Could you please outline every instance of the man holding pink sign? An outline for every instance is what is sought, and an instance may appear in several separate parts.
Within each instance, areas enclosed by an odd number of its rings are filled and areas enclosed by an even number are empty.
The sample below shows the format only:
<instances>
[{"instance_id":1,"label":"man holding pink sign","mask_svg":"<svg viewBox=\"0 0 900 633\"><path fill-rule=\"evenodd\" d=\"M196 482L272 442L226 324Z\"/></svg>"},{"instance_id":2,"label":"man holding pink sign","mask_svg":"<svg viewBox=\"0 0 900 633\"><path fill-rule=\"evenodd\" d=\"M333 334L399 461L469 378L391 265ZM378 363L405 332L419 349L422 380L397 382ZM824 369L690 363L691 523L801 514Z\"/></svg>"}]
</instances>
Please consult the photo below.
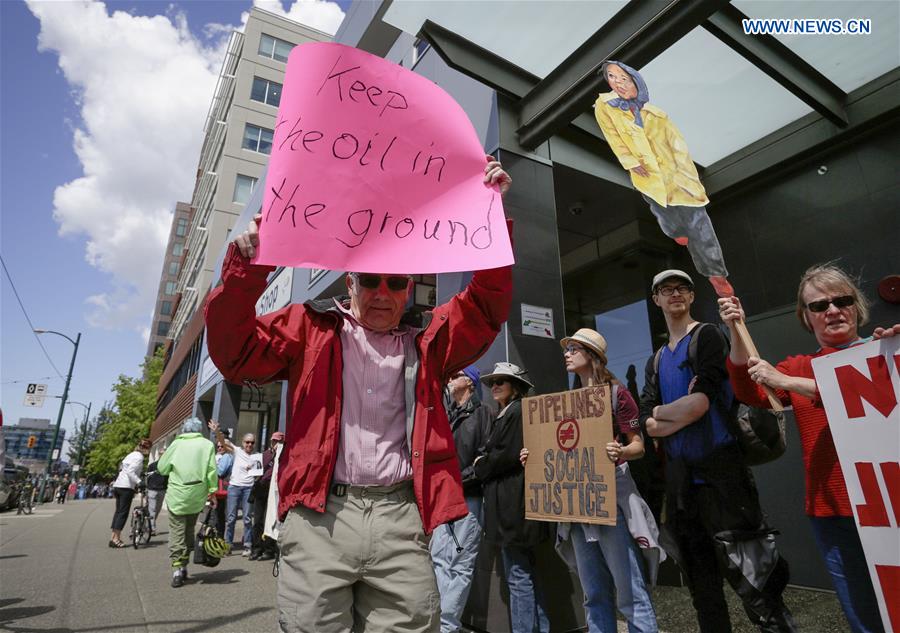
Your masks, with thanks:
<instances>
[{"instance_id":1,"label":"man holding pink sign","mask_svg":"<svg viewBox=\"0 0 900 633\"><path fill-rule=\"evenodd\" d=\"M222 271L223 284L211 292L206 308L208 352L228 382L288 380L291 394L284 452L277 472L281 557L278 591L279 625L284 632L407 631L438 632L440 600L428 548L429 535L437 526L467 515L457 456L441 393L447 378L477 360L490 345L508 316L511 300L511 252L500 199L512 182L498 161L485 157L472 127L450 129L458 138L448 140L440 128L462 111L439 87L382 59L339 45L300 45L291 55L279 119L294 118L294 125L277 127L263 210L229 248ZM427 158L402 178L389 170L394 155L383 153L385 172L379 158L354 153L352 170L343 158L354 145L350 138L363 138L363 122L346 120L341 135L329 134L328 146L316 146L318 135L296 125L326 97L328 107L369 117L371 139L382 121L441 100L446 111L418 111L405 128L433 131L436 145L446 140L443 164ZM261 264L303 265L346 270L347 298L316 301L257 317L254 307L274 266ZM413 287L409 273L477 269L466 289L413 324L402 317ZM403 242L409 236L425 225L436 238L416 237L417 243ZM442 231L436 221L450 217L461 225ZM318 187L324 182L342 182L344 191ZM285 103L300 103L302 112L285 112ZM292 85L292 73L302 61L303 73ZM300 203L300 193L314 190L316 196ZM391 148L404 148L397 131ZM483 230L470 220L482 214ZM480 164L473 165L472 152L480 152ZM427 188L410 181L425 178Z\"/></svg>"}]
</instances>

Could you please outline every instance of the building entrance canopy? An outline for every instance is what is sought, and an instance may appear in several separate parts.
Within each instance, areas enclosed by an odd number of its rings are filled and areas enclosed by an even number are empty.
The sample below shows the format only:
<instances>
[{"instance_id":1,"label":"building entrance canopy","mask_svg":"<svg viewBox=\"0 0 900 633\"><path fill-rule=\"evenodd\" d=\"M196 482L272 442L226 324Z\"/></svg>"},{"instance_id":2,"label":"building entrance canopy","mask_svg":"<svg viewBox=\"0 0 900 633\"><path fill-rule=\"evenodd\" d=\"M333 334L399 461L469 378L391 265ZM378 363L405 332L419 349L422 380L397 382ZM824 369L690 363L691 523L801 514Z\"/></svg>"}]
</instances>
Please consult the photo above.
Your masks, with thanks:
<instances>
[{"instance_id":1,"label":"building entrance canopy","mask_svg":"<svg viewBox=\"0 0 900 633\"><path fill-rule=\"evenodd\" d=\"M702 167L712 167L804 117L827 122L832 133L850 130L860 121L852 106L859 100L851 93L890 73L896 76L900 58L900 3L875 1L793 2L786 3L714 0L634 0L630 2L608 1L478 2L392 2L384 14L384 21L406 32L426 37L451 66L519 99L519 140L523 146L533 148L573 122L581 129L599 135L585 119L598 92L610 90L598 73L604 59L618 59L640 70L650 89L651 102L664 108L678 125L691 148L692 157ZM763 19L817 21L850 27L850 20L862 20L857 26L869 34L837 34L747 35L742 27L744 18Z\"/></svg>"}]
</instances>

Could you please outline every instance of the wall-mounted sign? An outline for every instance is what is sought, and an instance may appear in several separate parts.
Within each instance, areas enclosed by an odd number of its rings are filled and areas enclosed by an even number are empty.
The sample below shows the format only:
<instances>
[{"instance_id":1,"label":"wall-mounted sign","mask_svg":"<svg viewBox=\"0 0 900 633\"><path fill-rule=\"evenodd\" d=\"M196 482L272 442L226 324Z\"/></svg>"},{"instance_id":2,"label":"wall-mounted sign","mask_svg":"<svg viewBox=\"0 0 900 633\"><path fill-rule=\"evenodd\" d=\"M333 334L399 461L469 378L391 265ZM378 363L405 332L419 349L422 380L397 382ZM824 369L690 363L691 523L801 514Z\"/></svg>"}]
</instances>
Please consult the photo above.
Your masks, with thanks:
<instances>
[{"instance_id":1,"label":"wall-mounted sign","mask_svg":"<svg viewBox=\"0 0 900 633\"><path fill-rule=\"evenodd\" d=\"M526 335L554 339L553 314L552 308L536 306L523 303L521 305L522 334Z\"/></svg>"},{"instance_id":2,"label":"wall-mounted sign","mask_svg":"<svg viewBox=\"0 0 900 633\"><path fill-rule=\"evenodd\" d=\"M291 267L285 267L275 276L263 294L256 303L256 311L258 317L284 307L290 303L293 280L293 273L294 269Z\"/></svg>"}]
</instances>

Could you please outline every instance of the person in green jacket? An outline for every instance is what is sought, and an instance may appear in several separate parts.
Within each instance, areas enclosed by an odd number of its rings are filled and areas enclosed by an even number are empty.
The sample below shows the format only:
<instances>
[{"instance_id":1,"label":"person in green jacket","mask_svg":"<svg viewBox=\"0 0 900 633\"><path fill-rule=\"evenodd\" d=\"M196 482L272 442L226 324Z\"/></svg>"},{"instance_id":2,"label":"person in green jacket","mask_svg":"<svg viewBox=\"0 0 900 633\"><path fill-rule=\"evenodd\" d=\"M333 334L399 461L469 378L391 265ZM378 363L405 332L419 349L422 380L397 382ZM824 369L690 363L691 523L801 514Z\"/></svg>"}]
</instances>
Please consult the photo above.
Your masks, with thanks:
<instances>
[{"instance_id":1,"label":"person in green jacket","mask_svg":"<svg viewBox=\"0 0 900 633\"><path fill-rule=\"evenodd\" d=\"M214 444L200 434L203 424L199 419L191 417L182 422L181 432L167 449L158 463L157 469L160 474L168 477L168 484L165 498L169 517L169 546L173 569L172 588L182 587L187 577L187 563L194 544L194 534L197 518L208 499L214 509L216 505L215 493L218 487Z\"/></svg>"}]
</instances>

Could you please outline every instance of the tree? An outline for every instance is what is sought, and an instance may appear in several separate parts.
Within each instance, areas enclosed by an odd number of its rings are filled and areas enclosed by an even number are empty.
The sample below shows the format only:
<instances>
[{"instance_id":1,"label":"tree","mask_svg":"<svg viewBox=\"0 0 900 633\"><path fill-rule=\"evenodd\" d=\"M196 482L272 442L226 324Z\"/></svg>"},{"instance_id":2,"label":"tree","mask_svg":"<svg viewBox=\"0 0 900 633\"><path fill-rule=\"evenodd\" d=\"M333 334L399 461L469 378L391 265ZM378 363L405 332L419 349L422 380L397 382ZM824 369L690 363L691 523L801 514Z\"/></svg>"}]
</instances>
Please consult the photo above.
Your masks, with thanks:
<instances>
[{"instance_id":1,"label":"tree","mask_svg":"<svg viewBox=\"0 0 900 633\"><path fill-rule=\"evenodd\" d=\"M68 458L71 464L84 464L94 444L98 440L101 428L113 418L114 413L109 402L105 402L99 412L91 419L78 425L75 433L69 442Z\"/></svg>"},{"instance_id":2,"label":"tree","mask_svg":"<svg viewBox=\"0 0 900 633\"><path fill-rule=\"evenodd\" d=\"M93 444L89 454L86 469L87 474L110 479L115 476L124 457L131 452L140 440L148 436L152 422L155 418L158 385L163 363L161 349L155 355L146 359L142 365L141 379L120 375L113 389L115 393L115 401L109 416L98 430L98 438Z\"/></svg>"}]
</instances>

